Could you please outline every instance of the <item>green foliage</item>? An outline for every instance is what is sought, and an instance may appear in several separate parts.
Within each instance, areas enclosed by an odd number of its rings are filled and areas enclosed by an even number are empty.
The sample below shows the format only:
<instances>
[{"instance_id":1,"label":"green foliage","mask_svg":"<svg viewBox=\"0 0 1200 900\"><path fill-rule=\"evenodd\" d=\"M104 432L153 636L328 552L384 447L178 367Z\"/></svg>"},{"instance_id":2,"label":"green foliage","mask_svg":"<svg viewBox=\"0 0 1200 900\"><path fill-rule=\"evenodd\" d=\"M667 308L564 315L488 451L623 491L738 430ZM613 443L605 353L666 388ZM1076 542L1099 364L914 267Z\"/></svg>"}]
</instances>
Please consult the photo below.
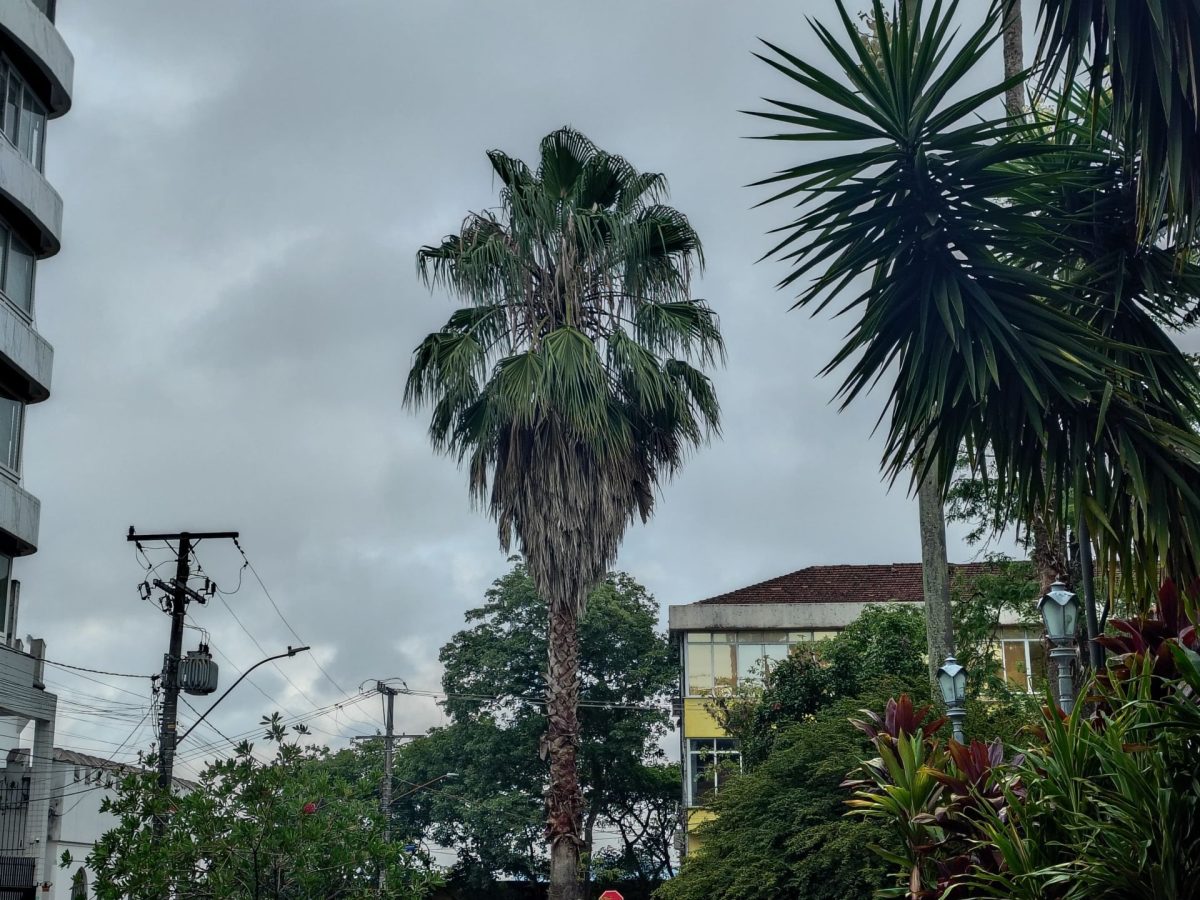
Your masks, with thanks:
<instances>
[{"instance_id":1,"label":"green foliage","mask_svg":"<svg viewBox=\"0 0 1200 900\"><path fill-rule=\"evenodd\" d=\"M248 741L237 746L233 757L209 764L194 787L167 797L157 786L157 776L151 769L126 775L114 798L105 799L103 809L119 818L117 826L102 836L87 859L95 874L94 891L100 900L158 900L162 898L244 900L266 896L300 900L381 896L376 887L379 872L386 872L388 889L382 896L405 898L425 897L441 880L397 843L385 841L383 817L376 794L377 780L367 786L342 776L327 750L291 741L277 714L263 720L266 741L275 748L274 758L264 765L255 759ZM166 818L161 841L154 840L155 817Z\"/></svg>"},{"instance_id":2,"label":"green foliage","mask_svg":"<svg viewBox=\"0 0 1200 900\"><path fill-rule=\"evenodd\" d=\"M1034 631L1041 632L1042 624L1034 602L1040 595L1036 574L1030 562L1012 560L1000 554L992 554L987 559L989 569L970 579L956 581L952 586L952 600L954 611L955 654L960 664L967 668L969 696L1004 696L1009 690L1003 676L1002 665L991 646L1002 618L1006 617Z\"/></svg>"},{"instance_id":3,"label":"green foliage","mask_svg":"<svg viewBox=\"0 0 1200 900\"><path fill-rule=\"evenodd\" d=\"M396 757L397 794L451 770L460 777L398 799L396 811L401 831L458 850L454 879L483 889L500 875L530 880L545 877L543 796L549 768L537 753L547 725L542 698L547 654L546 607L524 565L518 562L488 590L484 606L467 611L468 628L456 633L442 649L444 706L451 723L403 746ZM652 596L627 574L612 574L592 591L580 624L581 718L580 775L587 806L584 823L585 840L597 826L629 838L636 848L620 857L630 875L634 866L648 880L670 873L669 843L677 826L680 779L678 766L665 766L659 745L667 727L667 706L678 679L677 659L665 637L657 631L658 607Z\"/></svg>"},{"instance_id":4,"label":"green foliage","mask_svg":"<svg viewBox=\"0 0 1200 900\"><path fill-rule=\"evenodd\" d=\"M1124 631L1133 644L1150 635L1159 643L1129 653L1084 688L1088 703L1079 703L1069 717L1047 707L1026 752L1005 762L1000 744L951 745L944 754L936 737L920 733L875 742L881 757L862 763L854 805L900 837L902 849L880 854L897 867L895 896L948 900L1018 898L1029 900L1081 900L1085 898L1200 897L1200 708L1200 656L1187 645L1195 636L1186 626L1173 636L1170 613Z\"/></svg>"},{"instance_id":5,"label":"green foliage","mask_svg":"<svg viewBox=\"0 0 1200 900\"><path fill-rule=\"evenodd\" d=\"M802 88L801 102L771 101L774 110L755 114L788 127L770 139L824 142L829 149L762 182L780 189L770 200L793 199L800 208L771 252L792 265L782 285L805 283L796 305L818 312L833 304L852 319L847 339L824 371L848 367L840 392L845 405L887 375L885 470L894 477L913 466L918 481L937 460L989 460L995 468L996 510L1029 523L1051 510L1063 522L1072 491L1104 549L1130 584L1155 585L1163 559L1177 575L1195 573L1200 545L1200 440L1195 431L1199 380L1165 329L1179 326L1195 296L1194 247L1169 246L1157 229L1139 230L1128 134L1105 123L1111 105L1065 90L1060 109L1017 122L1000 115L999 99L1014 79L970 93L966 85L997 39L1002 4L992 4L983 24L960 35L954 25L958 2L910 0L893 23L878 0L872 4L869 43L839 1L840 28L812 23L830 60L803 60L773 45L763 59ZM1158 24L1178 50L1186 21ZM1139 186L1158 197L1163 183ZM937 469L946 488L952 466Z\"/></svg>"},{"instance_id":6,"label":"green foliage","mask_svg":"<svg viewBox=\"0 0 1200 900\"><path fill-rule=\"evenodd\" d=\"M925 621L922 610L903 604L880 604L866 607L859 616L837 635L820 645L820 654L829 666L831 687L835 695L848 698L875 692L881 683L892 682L906 687L924 684L928 681L927 667L922 657L926 650Z\"/></svg>"},{"instance_id":7,"label":"green foliage","mask_svg":"<svg viewBox=\"0 0 1200 900\"><path fill-rule=\"evenodd\" d=\"M1115 100L1116 126L1138 166L1134 183L1141 230L1153 233L1164 220L1172 224L1171 231L1187 238L1194 232L1200 207L1200 171L1195 163L1200 156L1200 66L1195 47L1196 34L1200 34L1200 9L1194 3L1165 0L1040 0L1041 54L1049 74L1064 68L1068 83L1082 70L1089 76L1091 99L1099 102L1109 88Z\"/></svg>"},{"instance_id":8,"label":"green foliage","mask_svg":"<svg viewBox=\"0 0 1200 900\"><path fill-rule=\"evenodd\" d=\"M664 884L655 895L658 900L779 900L804 897L808 900L846 900L871 897L875 890L894 881L887 866L868 848L873 843L893 844L872 825L845 817L845 791L840 787L848 762L855 763L868 744L846 721L863 702L882 702L880 697L862 701L845 699L815 713L809 720L780 731L773 752L761 764L724 788L714 803L718 818L699 831L704 846L687 859L678 877Z\"/></svg>"},{"instance_id":9,"label":"green foliage","mask_svg":"<svg viewBox=\"0 0 1200 900\"><path fill-rule=\"evenodd\" d=\"M774 665L760 686L741 687L733 696L713 698L712 709L725 730L740 742L744 764L751 769L771 754L777 736L789 726L802 722L834 702L877 693L928 695L928 676L925 660L925 619L920 609L900 603L867 606L857 620L832 638L800 650ZM1022 729L1037 722L1040 703L1023 691L1015 691L1006 683L992 646L1002 613L1017 613L1035 627L1030 599L1037 594L1030 564L991 556L992 570L972 579L954 582L953 601L957 658L969 669L967 728L974 737L1014 741Z\"/></svg>"},{"instance_id":10,"label":"green foliage","mask_svg":"<svg viewBox=\"0 0 1200 900\"><path fill-rule=\"evenodd\" d=\"M434 447L466 462L472 494L498 521L502 544L508 547L514 530L544 599L576 608L612 562L628 521L651 514L659 479L676 471L687 453L717 427L719 411L712 385L702 368L724 355L716 317L705 302L691 296L691 276L704 262L699 238L684 215L663 203L667 192L664 175L639 172L622 157L600 150L581 133L565 127L544 137L536 170L496 149L487 155L501 185L500 208L469 214L459 232L418 251L418 267L430 285L446 287L464 303L441 330L426 337L414 352L405 401L432 407L430 434Z\"/></svg>"}]
</instances>

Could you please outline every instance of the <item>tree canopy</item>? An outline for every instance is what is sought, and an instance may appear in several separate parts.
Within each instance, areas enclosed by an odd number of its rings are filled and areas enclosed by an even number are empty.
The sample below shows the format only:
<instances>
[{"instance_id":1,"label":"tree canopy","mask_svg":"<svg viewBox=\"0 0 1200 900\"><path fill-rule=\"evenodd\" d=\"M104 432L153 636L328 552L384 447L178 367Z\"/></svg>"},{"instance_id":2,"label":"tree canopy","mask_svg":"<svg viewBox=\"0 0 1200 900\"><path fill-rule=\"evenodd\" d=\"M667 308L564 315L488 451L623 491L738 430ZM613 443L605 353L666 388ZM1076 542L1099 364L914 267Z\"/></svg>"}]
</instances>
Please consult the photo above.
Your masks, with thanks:
<instances>
[{"instance_id":1,"label":"tree canopy","mask_svg":"<svg viewBox=\"0 0 1200 900\"><path fill-rule=\"evenodd\" d=\"M459 775L431 790L415 791L397 802L398 828L457 851L453 877L481 888L502 876L542 880L547 873L540 799L549 771L538 751L546 726L540 691L547 653L545 607L524 564L518 562L488 590L483 606L467 611L467 625L442 648L444 707L451 723L401 747L396 759L397 794L450 770ZM665 636L657 631L658 608L653 598L629 576L617 572L593 589L580 628L581 713L580 777L586 804L584 821L585 851L601 845L613 846L625 874L655 879L670 873L670 842L677 825L680 778L677 765L666 765L661 744L667 729L669 698L678 684L677 662Z\"/></svg>"},{"instance_id":2,"label":"tree canopy","mask_svg":"<svg viewBox=\"0 0 1200 900\"><path fill-rule=\"evenodd\" d=\"M102 809L119 817L117 826L102 836L87 859L96 875L93 888L100 900L163 900L256 900L267 897L285 900L336 900L382 896L408 900L427 896L441 880L420 860L385 838L385 820L377 798L378 779L349 779L334 766L326 749L302 743L303 725L291 739L277 714L263 719L264 738L276 751L269 763L258 762L248 741L237 746L232 756L209 764L193 788L167 795L157 785L157 774L151 770L129 773ZM161 816L166 820L161 838L155 839L155 820ZM377 886L380 872L386 873L387 891L380 896Z\"/></svg>"}]
</instances>

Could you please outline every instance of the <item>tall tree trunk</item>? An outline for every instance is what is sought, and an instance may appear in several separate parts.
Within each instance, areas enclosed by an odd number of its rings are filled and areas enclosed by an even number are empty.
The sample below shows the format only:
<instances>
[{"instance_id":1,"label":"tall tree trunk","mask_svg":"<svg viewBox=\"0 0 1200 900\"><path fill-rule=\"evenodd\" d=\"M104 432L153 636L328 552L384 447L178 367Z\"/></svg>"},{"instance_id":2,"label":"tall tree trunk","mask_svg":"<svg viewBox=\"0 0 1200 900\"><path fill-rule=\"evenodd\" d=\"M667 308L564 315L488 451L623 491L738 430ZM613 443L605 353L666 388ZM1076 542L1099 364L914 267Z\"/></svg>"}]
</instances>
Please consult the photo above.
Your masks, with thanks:
<instances>
[{"instance_id":1,"label":"tall tree trunk","mask_svg":"<svg viewBox=\"0 0 1200 900\"><path fill-rule=\"evenodd\" d=\"M926 623L929 676L935 700L940 697L937 682L937 670L953 651L953 623L950 597L944 511L941 492L937 483L936 463L923 480L918 491L923 587Z\"/></svg>"},{"instance_id":2,"label":"tall tree trunk","mask_svg":"<svg viewBox=\"0 0 1200 900\"><path fill-rule=\"evenodd\" d=\"M1009 0L1005 12L1003 22L1003 47L1005 79L1012 78L1024 69L1023 44L1023 30L1021 0ZM1025 111L1025 91L1024 82L1008 87L1005 103L1009 116L1018 116Z\"/></svg>"},{"instance_id":3,"label":"tall tree trunk","mask_svg":"<svg viewBox=\"0 0 1200 900\"><path fill-rule=\"evenodd\" d=\"M578 778L577 757L579 742L578 706L579 694L579 646L577 606L551 600L549 607L547 698L548 729L545 748L550 762L550 775L546 798L547 814L547 834L550 845L550 900L582 900L582 890L579 877L580 837L583 801Z\"/></svg>"}]
</instances>

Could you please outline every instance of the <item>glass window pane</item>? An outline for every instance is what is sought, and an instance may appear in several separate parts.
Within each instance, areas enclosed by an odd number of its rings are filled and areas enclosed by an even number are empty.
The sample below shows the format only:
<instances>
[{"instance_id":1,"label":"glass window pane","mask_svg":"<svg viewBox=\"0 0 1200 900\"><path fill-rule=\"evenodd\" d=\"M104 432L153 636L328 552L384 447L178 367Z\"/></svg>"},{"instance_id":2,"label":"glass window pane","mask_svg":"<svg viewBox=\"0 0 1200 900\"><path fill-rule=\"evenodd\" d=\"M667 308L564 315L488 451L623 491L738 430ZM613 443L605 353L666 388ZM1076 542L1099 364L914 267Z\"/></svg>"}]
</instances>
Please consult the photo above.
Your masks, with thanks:
<instances>
[{"instance_id":1,"label":"glass window pane","mask_svg":"<svg viewBox=\"0 0 1200 900\"><path fill-rule=\"evenodd\" d=\"M690 777L689 792L691 806L700 805L710 797L716 788L715 767L715 757L713 753L711 741L690 741L689 761Z\"/></svg>"},{"instance_id":2,"label":"glass window pane","mask_svg":"<svg viewBox=\"0 0 1200 900\"><path fill-rule=\"evenodd\" d=\"M787 658L789 651L789 646L786 644L767 644L764 648L764 654L768 671L773 667L776 662Z\"/></svg>"},{"instance_id":3,"label":"glass window pane","mask_svg":"<svg viewBox=\"0 0 1200 900\"><path fill-rule=\"evenodd\" d=\"M9 228L0 221L0 290L2 290L4 285L4 273L6 268L10 233Z\"/></svg>"},{"instance_id":4,"label":"glass window pane","mask_svg":"<svg viewBox=\"0 0 1200 900\"><path fill-rule=\"evenodd\" d=\"M835 637L839 632L835 630L816 630L813 632L814 640L826 640Z\"/></svg>"},{"instance_id":5,"label":"glass window pane","mask_svg":"<svg viewBox=\"0 0 1200 900\"><path fill-rule=\"evenodd\" d=\"M23 405L16 401L0 398L0 463L14 471L19 471L21 421L23 409Z\"/></svg>"},{"instance_id":6,"label":"glass window pane","mask_svg":"<svg viewBox=\"0 0 1200 900\"><path fill-rule=\"evenodd\" d=\"M36 102L31 91L27 88L22 91L22 107L19 124L17 146L22 155L31 162L34 157L32 140L33 134Z\"/></svg>"},{"instance_id":7,"label":"glass window pane","mask_svg":"<svg viewBox=\"0 0 1200 900\"><path fill-rule=\"evenodd\" d=\"M787 633L787 640L792 643L811 642L813 639L813 635L812 631L792 631Z\"/></svg>"},{"instance_id":8,"label":"glass window pane","mask_svg":"<svg viewBox=\"0 0 1200 900\"><path fill-rule=\"evenodd\" d=\"M9 626L8 618L9 614L9 586L11 574L12 558L0 553L0 640L5 639Z\"/></svg>"},{"instance_id":9,"label":"glass window pane","mask_svg":"<svg viewBox=\"0 0 1200 900\"><path fill-rule=\"evenodd\" d=\"M1015 689L1023 691L1029 689L1026 677L1025 648L1025 641L1004 641L1002 644L1004 664L1005 679L1008 684Z\"/></svg>"},{"instance_id":10,"label":"glass window pane","mask_svg":"<svg viewBox=\"0 0 1200 900\"><path fill-rule=\"evenodd\" d=\"M737 640L739 643L754 644L763 644L766 640L764 631L744 631L737 633Z\"/></svg>"},{"instance_id":11,"label":"glass window pane","mask_svg":"<svg viewBox=\"0 0 1200 900\"><path fill-rule=\"evenodd\" d=\"M705 632L688 632L686 636L687 643L711 643L712 639L711 633Z\"/></svg>"},{"instance_id":12,"label":"glass window pane","mask_svg":"<svg viewBox=\"0 0 1200 900\"><path fill-rule=\"evenodd\" d=\"M711 635L713 643L728 643L733 641L734 635L728 632L716 632Z\"/></svg>"},{"instance_id":13,"label":"glass window pane","mask_svg":"<svg viewBox=\"0 0 1200 900\"><path fill-rule=\"evenodd\" d=\"M737 752L738 745L736 740L732 739L716 739L713 741L714 749L718 752Z\"/></svg>"},{"instance_id":14,"label":"glass window pane","mask_svg":"<svg viewBox=\"0 0 1200 900\"><path fill-rule=\"evenodd\" d=\"M691 645L686 650L687 683L689 695L706 695L711 692L713 685L712 648L708 645Z\"/></svg>"},{"instance_id":15,"label":"glass window pane","mask_svg":"<svg viewBox=\"0 0 1200 900\"><path fill-rule=\"evenodd\" d=\"M7 263L4 274L4 291L10 300L27 313L31 312L33 296L34 268L35 263L32 251L22 242L14 236L11 240Z\"/></svg>"},{"instance_id":16,"label":"glass window pane","mask_svg":"<svg viewBox=\"0 0 1200 900\"><path fill-rule=\"evenodd\" d=\"M724 646L718 645L713 645L713 673L714 687L720 689L731 689L736 686L735 671L735 659L734 654L736 647L729 645Z\"/></svg>"},{"instance_id":17,"label":"glass window pane","mask_svg":"<svg viewBox=\"0 0 1200 900\"><path fill-rule=\"evenodd\" d=\"M4 116L4 133L15 146L17 144L19 120L19 113L21 101L21 85L10 68L8 72Z\"/></svg>"},{"instance_id":18,"label":"glass window pane","mask_svg":"<svg viewBox=\"0 0 1200 900\"><path fill-rule=\"evenodd\" d=\"M1028 642L1028 652L1032 677L1037 683L1047 678L1047 662L1045 649L1039 640L1032 640Z\"/></svg>"},{"instance_id":19,"label":"glass window pane","mask_svg":"<svg viewBox=\"0 0 1200 900\"><path fill-rule=\"evenodd\" d=\"M39 110L32 115L32 153L31 160L37 170L42 171L44 167L45 128L46 118L45 114Z\"/></svg>"},{"instance_id":20,"label":"glass window pane","mask_svg":"<svg viewBox=\"0 0 1200 900\"><path fill-rule=\"evenodd\" d=\"M739 684L757 683L761 681L764 671L764 663L763 644L738 644L737 649L737 672Z\"/></svg>"},{"instance_id":21,"label":"glass window pane","mask_svg":"<svg viewBox=\"0 0 1200 900\"><path fill-rule=\"evenodd\" d=\"M781 630L770 630L762 632L764 643L785 643L788 639L788 632Z\"/></svg>"}]
</instances>

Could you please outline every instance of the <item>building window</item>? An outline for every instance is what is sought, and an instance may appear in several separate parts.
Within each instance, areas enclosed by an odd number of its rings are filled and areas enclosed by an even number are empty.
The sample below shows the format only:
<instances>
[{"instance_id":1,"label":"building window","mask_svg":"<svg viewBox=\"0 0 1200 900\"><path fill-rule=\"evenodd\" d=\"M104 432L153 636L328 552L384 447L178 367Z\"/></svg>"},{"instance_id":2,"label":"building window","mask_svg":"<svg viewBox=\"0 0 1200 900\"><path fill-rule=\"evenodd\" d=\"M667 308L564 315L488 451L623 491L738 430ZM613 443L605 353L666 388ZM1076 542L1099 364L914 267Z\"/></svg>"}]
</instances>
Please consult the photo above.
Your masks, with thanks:
<instances>
[{"instance_id":1,"label":"building window","mask_svg":"<svg viewBox=\"0 0 1200 900\"><path fill-rule=\"evenodd\" d=\"M30 247L18 238L7 224L0 220L0 292L27 318L32 316L34 289L35 257Z\"/></svg>"},{"instance_id":2,"label":"building window","mask_svg":"<svg viewBox=\"0 0 1200 900\"><path fill-rule=\"evenodd\" d=\"M742 771L741 755L735 740L718 738L714 739L692 739L688 741L688 806L702 806L721 790L723 785Z\"/></svg>"},{"instance_id":3,"label":"building window","mask_svg":"<svg viewBox=\"0 0 1200 900\"><path fill-rule=\"evenodd\" d=\"M16 630L15 611L12 607L12 557L5 554L0 554L0 632L0 641L7 643L11 640L12 633Z\"/></svg>"},{"instance_id":4,"label":"building window","mask_svg":"<svg viewBox=\"0 0 1200 900\"><path fill-rule=\"evenodd\" d=\"M2 130L5 136L38 171L42 171L44 163L44 141L47 116L45 108L12 64L7 59L0 59L0 84L3 88L4 100Z\"/></svg>"},{"instance_id":5,"label":"building window","mask_svg":"<svg viewBox=\"0 0 1200 900\"><path fill-rule=\"evenodd\" d=\"M800 645L811 644L816 636L812 631L771 631L714 632L688 632L686 642L685 661L687 696L709 696L730 691L739 685L762 683L761 679L777 661L784 659Z\"/></svg>"},{"instance_id":6,"label":"building window","mask_svg":"<svg viewBox=\"0 0 1200 900\"><path fill-rule=\"evenodd\" d=\"M1026 632L1023 637L1005 638L1000 640L1001 659L1006 683L1015 690L1027 691L1031 693L1038 689L1037 685L1046 678L1047 672L1045 651L1040 638Z\"/></svg>"},{"instance_id":7,"label":"building window","mask_svg":"<svg viewBox=\"0 0 1200 900\"><path fill-rule=\"evenodd\" d=\"M86 870L81 866L77 870L72 879L71 894L71 900L88 900L88 882Z\"/></svg>"},{"instance_id":8,"label":"building window","mask_svg":"<svg viewBox=\"0 0 1200 900\"><path fill-rule=\"evenodd\" d=\"M24 404L5 398L0 398L0 465L12 475L19 475Z\"/></svg>"}]
</instances>

